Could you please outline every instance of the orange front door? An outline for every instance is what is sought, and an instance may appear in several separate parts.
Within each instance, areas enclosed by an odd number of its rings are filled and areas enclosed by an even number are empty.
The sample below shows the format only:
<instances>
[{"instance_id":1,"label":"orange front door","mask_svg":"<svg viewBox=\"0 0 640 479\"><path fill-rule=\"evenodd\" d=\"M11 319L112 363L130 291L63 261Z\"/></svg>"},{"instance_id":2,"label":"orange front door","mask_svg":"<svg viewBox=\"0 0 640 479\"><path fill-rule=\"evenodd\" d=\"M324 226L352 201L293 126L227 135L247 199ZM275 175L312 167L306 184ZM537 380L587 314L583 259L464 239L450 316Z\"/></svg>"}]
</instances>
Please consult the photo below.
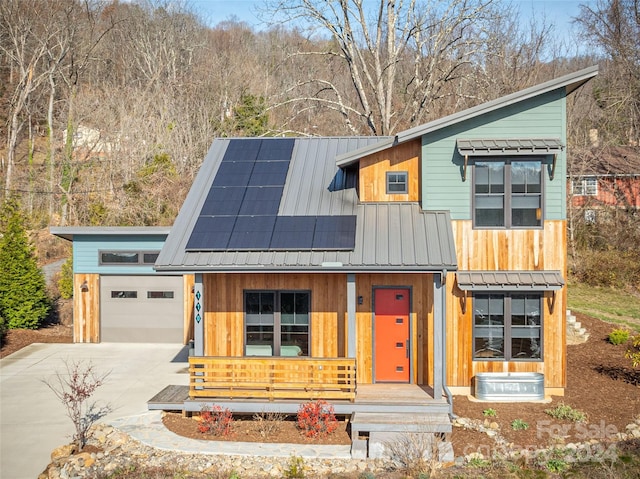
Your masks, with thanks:
<instances>
[{"instance_id":1,"label":"orange front door","mask_svg":"<svg viewBox=\"0 0 640 479\"><path fill-rule=\"evenodd\" d=\"M375 382L409 382L410 375L409 346L409 318L410 308L409 289L403 288L379 288L374 290L374 350Z\"/></svg>"}]
</instances>

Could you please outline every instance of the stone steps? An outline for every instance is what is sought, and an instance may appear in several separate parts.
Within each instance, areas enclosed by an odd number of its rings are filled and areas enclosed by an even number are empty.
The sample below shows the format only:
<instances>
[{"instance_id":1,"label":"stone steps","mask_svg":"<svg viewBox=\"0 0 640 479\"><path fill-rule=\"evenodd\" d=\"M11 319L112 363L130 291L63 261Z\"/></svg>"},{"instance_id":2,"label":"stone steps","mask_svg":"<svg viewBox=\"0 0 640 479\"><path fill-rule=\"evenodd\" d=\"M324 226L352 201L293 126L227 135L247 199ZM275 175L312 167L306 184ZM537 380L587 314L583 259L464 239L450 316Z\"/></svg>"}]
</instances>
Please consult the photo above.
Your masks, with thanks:
<instances>
[{"instance_id":1,"label":"stone steps","mask_svg":"<svg viewBox=\"0 0 640 479\"><path fill-rule=\"evenodd\" d=\"M570 310L567 310L566 315L567 344L578 344L586 342L589 338L589 334L586 330L571 312Z\"/></svg>"}]
</instances>

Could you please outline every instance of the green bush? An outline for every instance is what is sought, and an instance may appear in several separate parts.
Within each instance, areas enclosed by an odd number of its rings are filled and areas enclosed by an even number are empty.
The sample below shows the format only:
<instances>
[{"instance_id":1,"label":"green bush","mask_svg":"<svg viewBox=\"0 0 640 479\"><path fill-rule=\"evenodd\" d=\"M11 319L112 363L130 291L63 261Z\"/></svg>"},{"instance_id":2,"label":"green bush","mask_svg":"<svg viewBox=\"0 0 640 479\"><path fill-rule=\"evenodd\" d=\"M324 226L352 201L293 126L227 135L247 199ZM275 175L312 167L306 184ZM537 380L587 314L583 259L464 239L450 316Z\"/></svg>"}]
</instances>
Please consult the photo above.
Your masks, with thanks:
<instances>
[{"instance_id":1,"label":"green bush","mask_svg":"<svg viewBox=\"0 0 640 479\"><path fill-rule=\"evenodd\" d=\"M610 332L608 336L608 340L611 344L615 345L619 345L625 343L629 340L630 336L630 332L627 330L622 328L618 328Z\"/></svg>"},{"instance_id":2,"label":"green bush","mask_svg":"<svg viewBox=\"0 0 640 479\"><path fill-rule=\"evenodd\" d=\"M511 422L511 428L514 430L526 430L529 428L529 424L523 420L521 419L516 419Z\"/></svg>"},{"instance_id":3,"label":"green bush","mask_svg":"<svg viewBox=\"0 0 640 479\"><path fill-rule=\"evenodd\" d=\"M564 403L560 403L554 408L546 409L545 413L551 416L556 419L565 420L569 420L575 422L581 422L586 420L586 415L585 413L570 406Z\"/></svg>"},{"instance_id":4,"label":"green bush","mask_svg":"<svg viewBox=\"0 0 640 479\"><path fill-rule=\"evenodd\" d=\"M24 224L25 220L16 201L9 198L2 206L0 213L0 230L3 234L0 238L0 315L4 317L7 326L12 329L37 329L48 314L51 307L50 301L47 295L44 275L37 265L33 247L28 238Z\"/></svg>"},{"instance_id":5,"label":"green bush","mask_svg":"<svg viewBox=\"0 0 640 479\"><path fill-rule=\"evenodd\" d=\"M640 367L640 335L637 335L632 338L632 347L627 350L625 357L631 360L633 367Z\"/></svg>"},{"instance_id":6,"label":"green bush","mask_svg":"<svg viewBox=\"0 0 640 479\"><path fill-rule=\"evenodd\" d=\"M63 265L62 265L59 277L57 283L61 299L68 299L72 298L73 294L73 258L71 255Z\"/></svg>"}]
</instances>

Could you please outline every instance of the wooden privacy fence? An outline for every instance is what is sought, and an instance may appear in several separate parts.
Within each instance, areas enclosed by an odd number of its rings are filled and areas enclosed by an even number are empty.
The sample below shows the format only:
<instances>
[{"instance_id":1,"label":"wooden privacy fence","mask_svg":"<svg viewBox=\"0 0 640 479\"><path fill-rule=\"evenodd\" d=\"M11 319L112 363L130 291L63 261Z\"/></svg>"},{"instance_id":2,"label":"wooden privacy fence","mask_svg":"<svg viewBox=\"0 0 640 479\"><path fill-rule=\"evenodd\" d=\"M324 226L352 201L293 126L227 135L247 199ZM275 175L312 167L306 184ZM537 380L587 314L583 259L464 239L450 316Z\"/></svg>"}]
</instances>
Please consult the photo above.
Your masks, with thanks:
<instances>
[{"instance_id":1,"label":"wooden privacy fence","mask_svg":"<svg viewBox=\"0 0 640 479\"><path fill-rule=\"evenodd\" d=\"M272 400L277 399L324 399L331 400L342 399L355 400L356 390L356 360L352 358L315 359L311 358L274 358L218 357L189 357L190 385L189 392L190 398L260 398Z\"/></svg>"}]
</instances>

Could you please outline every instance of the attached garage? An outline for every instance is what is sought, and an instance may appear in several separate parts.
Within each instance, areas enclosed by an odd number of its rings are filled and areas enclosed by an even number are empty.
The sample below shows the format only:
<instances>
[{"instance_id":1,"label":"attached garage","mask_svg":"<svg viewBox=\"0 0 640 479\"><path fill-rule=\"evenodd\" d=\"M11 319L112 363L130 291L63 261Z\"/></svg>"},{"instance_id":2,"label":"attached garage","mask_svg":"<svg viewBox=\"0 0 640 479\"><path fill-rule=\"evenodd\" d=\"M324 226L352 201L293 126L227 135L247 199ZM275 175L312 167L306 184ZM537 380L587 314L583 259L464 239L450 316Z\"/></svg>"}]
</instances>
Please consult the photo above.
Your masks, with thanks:
<instances>
[{"instance_id":1,"label":"attached garage","mask_svg":"<svg viewBox=\"0 0 640 479\"><path fill-rule=\"evenodd\" d=\"M73 320L74 342L130 342L186 344L193 336L193 294L189 294L193 286L193 274L169 274L156 272L154 265L169 232L170 227L50 227L50 233L73 243Z\"/></svg>"},{"instance_id":2,"label":"attached garage","mask_svg":"<svg viewBox=\"0 0 640 479\"><path fill-rule=\"evenodd\" d=\"M102 342L122 342L183 343L184 330L183 276L166 276L150 275L148 276L101 276L100 281L101 320L100 337Z\"/></svg>"}]
</instances>

